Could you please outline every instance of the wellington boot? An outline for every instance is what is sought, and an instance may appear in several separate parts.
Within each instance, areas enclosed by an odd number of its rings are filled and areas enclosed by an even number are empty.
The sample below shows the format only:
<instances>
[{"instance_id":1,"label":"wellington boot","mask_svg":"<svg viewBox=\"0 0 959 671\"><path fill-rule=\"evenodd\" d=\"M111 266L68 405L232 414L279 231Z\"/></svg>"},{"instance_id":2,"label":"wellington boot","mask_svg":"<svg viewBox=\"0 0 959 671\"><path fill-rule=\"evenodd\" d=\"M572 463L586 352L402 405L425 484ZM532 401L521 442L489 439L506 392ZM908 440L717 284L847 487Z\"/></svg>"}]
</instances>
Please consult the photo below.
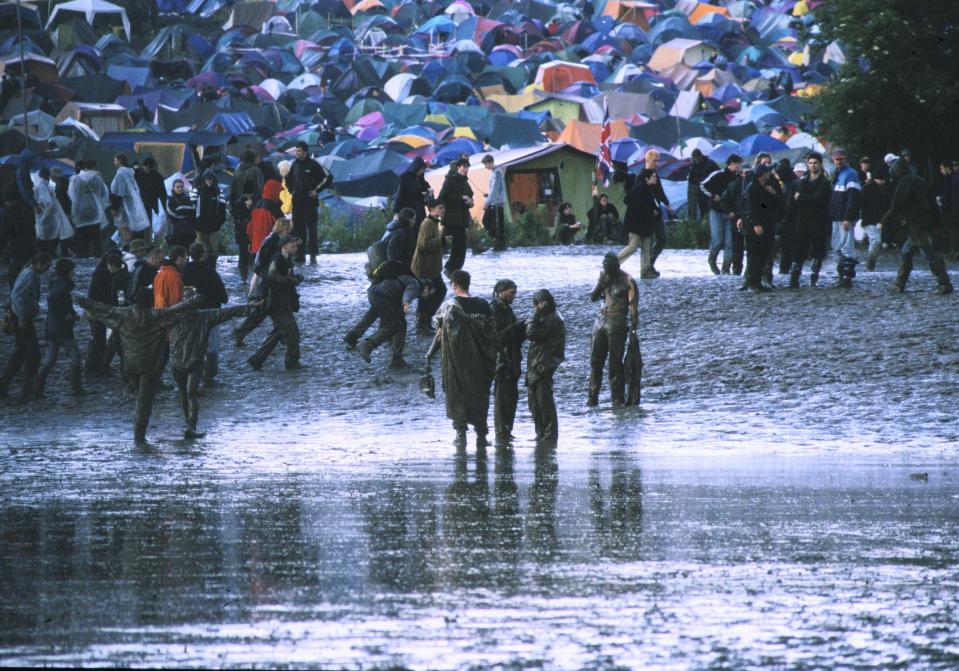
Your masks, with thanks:
<instances>
[{"instance_id":1,"label":"wellington boot","mask_svg":"<svg viewBox=\"0 0 959 671\"><path fill-rule=\"evenodd\" d=\"M70 370L70 384L73 395L85 395L86 393L82 385L82 370L80 365L73 365Z\"/></svg>"},{"instance_id":2,"label":"wellington boot","mask_svg":"<svg viewBox=\"0 0 959 671\"><path fill-rule=\"evenodd\" d=\"M37 399L41 399L45 398L45 388L47 381L47 373L42 372L37 374L34 385L33 394L33 398Z\"/></svg>"}]
</instances>

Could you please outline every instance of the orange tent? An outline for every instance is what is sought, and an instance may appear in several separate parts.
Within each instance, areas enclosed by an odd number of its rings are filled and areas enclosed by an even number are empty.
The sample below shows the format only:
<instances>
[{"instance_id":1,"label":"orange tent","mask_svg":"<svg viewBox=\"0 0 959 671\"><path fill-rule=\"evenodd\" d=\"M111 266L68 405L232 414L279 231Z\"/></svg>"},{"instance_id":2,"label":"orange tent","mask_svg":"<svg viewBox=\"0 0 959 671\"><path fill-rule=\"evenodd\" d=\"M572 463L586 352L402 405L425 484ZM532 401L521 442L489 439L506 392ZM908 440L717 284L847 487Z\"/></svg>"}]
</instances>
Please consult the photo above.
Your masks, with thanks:
<instances>
[{"instance_id":1,"label":"orange tent","mask_svg":"<svg viewBox=\"0 0 959 671\"><path fill-rule=\"evenodd\" d=\"M575 120L568 123L556 140L559 143L566 143L585 152L596 154L599 150L600 145L602 128L601 124L593 124ZM623 119L611 120L611 140L621 139L629 136L629 128Z\"/></svg>"},{"instance_id":2,"label":"orange tent","mask_svg":"<svg viewBox=\"0 0 959 671\"><path fill-rule=\"evenodd\" d=\"M728 17L729 16L729 12L728 8L703 3L699 3L689 14L688 19L691 24L696 25L699 21L701 19L711 13L718 13Z\"/></svg>"},{"instance_id":3,"label":"orange tent","mask_svg":"<svg viewBox=\"0 0 959 671\"><path fill-rule=\"evenodd\" d=\"M592 73L588 66L561 61L554 61L540 65L534 83L539 85L547 92L558 92L577 82L596 83Z\"/></svg>"},{"instance_id":4,"label":"orange tent","mask_svg":"<svg viewBox=\"0 0 959 671\"><path fill-rule=\"evenodd\" d=\"M659 6L653 3L633 0L608 0L603 12L603 16L609 16L616 21L634 23L645 31L650 30L649 19L657 14L660 10Z\"/></svg>"}]
</instances>

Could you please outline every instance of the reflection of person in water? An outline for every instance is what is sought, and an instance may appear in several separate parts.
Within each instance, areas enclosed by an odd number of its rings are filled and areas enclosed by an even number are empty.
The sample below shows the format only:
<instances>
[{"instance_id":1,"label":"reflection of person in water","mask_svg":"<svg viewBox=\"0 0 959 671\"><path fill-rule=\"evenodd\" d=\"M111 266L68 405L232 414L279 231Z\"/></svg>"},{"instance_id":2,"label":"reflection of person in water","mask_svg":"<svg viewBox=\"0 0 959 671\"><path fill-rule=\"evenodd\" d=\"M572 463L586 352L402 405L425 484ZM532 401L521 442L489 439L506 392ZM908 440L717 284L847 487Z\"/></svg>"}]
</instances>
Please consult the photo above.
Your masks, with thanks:
<instances>
[{"instance_id":1,"label":"reflection of person in water","mask_svg":"<svg viewBox=\"0 0 959 671\"><path fill-rule=\"evenodd\" d=\"M635 559L640 556L642 527L642 497L641 471L626 453L617 451L610 455L610 480L608 496L604 490L599 468L595 467L590 468L588 478L590 497L591 521L603 556Z\"/></svg>"},{"instance_id":2,"label":"reflection of person in water","mask_svg":"<svg viewBox=\"0 0 959 671\"><path fill-rule=\"evenodd\" d=\"M556 516L556 500L558 480L558 472L555 443L546 442L537 444L534 454L534 480L529 490L528 499L527 535L530 548L536 561L548 562L553 559L557 551Z\"/></svg>"},{"instance_id":3,"label":"reflection of person in water","mask_svg":"<svg viewBox=\"0 0 959 671\"><path fill-rule=\"evenodd\" d=\"M474 586L487 584L489 579L483 572L476 570L478 566L487 564L491 558L483 553L489 553L493 542L490 524L490 493L488 479L487 457L485 448L476 449L475 476L471 482L469 477L467 454L464 446L460 446L455 454L453 481L446 489L443 519L443 539L449 561L448 569L450 577L457 586Z\"/></svg>"},{"instance_id":4,"label":"reflection of person in water","mask_svg":"<svg viewBox=\"0 0 959 671\"><path fill-rule=\"evenodd\" d=\"M519 565L523 535L523 527L519 503L518 488L515 482L513 468L514 452L509 445L500 445L495 454L492 515L490 520L492 548L496 555L495 572L487 572L500 588L518 583L521 577Z\"/></svg>"}]
</instances>

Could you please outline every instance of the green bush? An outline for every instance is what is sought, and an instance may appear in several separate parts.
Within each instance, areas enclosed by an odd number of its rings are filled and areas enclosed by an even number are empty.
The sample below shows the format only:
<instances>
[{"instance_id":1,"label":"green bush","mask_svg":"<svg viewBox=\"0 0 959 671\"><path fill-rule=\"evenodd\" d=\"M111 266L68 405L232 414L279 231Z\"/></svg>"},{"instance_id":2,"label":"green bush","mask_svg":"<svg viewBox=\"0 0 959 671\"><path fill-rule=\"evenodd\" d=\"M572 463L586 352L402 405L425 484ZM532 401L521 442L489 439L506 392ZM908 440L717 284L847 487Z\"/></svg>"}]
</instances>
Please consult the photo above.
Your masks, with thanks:
<instances>
[{"instance_id":1,"label":"green bush","mask_svg":"<svg viewBox=\"0 0 959 671\"><path fill-rule=\"evenodd\" d=\"M390 217L385 210L373 209L368 209L362 219L350 230L345 221L342 217L334 219L331 212L321 203L319 215L318 240L321 246L322 251L330 253L364 251L384 234Z\"/></svg>"},{"instance_id":2,"label":"green bush","mask_svg":"<svg viewBox=\"0 0 959 671\"><path fill-rule=\"evenodd\" d=\"M545 205L539 205L535 209L527 210L524 214L515 216L507 225L507 244L514 247L537 246L553 244L553 240L547 220L547 214Z\"/></svg>"},{"instance_id":3,"label":"green bush","mask_svg":"<svg viewBox=\"0 0 959 671\"><path fill-rule=\"evenodd\" d=\"M687 218L683 218L668 226L668 248L681 249L707 249L709 245L710 235L708 223L704 220L691 220Z\"/></svg>"}]
</instances>

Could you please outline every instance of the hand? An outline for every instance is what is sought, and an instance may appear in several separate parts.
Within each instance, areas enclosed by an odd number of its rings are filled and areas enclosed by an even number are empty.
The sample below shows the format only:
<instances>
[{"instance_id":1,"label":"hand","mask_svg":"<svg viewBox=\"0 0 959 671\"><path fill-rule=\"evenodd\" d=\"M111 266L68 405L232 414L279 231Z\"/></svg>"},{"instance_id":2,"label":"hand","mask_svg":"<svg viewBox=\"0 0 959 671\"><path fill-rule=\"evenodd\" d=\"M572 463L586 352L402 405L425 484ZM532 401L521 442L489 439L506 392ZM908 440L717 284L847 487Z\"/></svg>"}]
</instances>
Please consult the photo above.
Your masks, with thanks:
<instances>
[{"instance_id":1,"label":"hand","mask_svg":"<svg viewBox=\"0 0 959 671\"><path fill-rule=\"evenodd\" d=\"M775 194L775 189L770 185L768 184L764 186L764 188L768 193Z\"/></svg>"},{"instance_id":2,"label":"hand","mask_svg":"<svg viewBox=\"0 0 959 671\"><path fill-rule=\"evenodd\" d=\"M850 230L851 225L851 221L843 221L842 224L842 228L845 232L846 231Z\"/></svg>"},{"instance_id":3,"label":"hand","mask_svg":"<svg viewBox=\"0 0 959 671\"><path fill-rule=\"evenodd\" d=\"M793 200L796 201L798 201L800 193L795 193L793 196Z\"/></svg>"},{"instance_id":4,"label":"hand","mask_svg":"<svg viewBox=\"0 0 959 671\"><path fill-rule=\"evenodd\" d=\"M753 225L753 230L756 236L761 236L763 233L763 227L759 225L755 225L754 227Z\"/></svg>"},{"instance_id":5,"label":"hand","mask_svg":"<svg viewBox=\"0 0 959 671\"><path fill-rule=\"evenodd\" d=\"M720 203L721 197L718 195L714 195L713 197L713 201L718 203L719 201Z\"/></svg>"},{"instance_id":6,"label":"hand","mask_svg":"<svg viewBox=\"0 0 959 671\"><path fill-rule=\"evenodd\" d=\"M408 314L410 310L410 304L408 303L404 303L403 306L403 310L404 314Z\"/></svg>"},{"instance_id":7,"label":"hand","mask_svg":"<svg viewBox=\"0 0 959 671\"><path fill-rule=\"evenodd\" d=\"M315 189L308 192L308 196L311 198L316 198L317 196L317 192Z\"/></svg>"},{"instance_id":8,"label":"hand","mask_svg":"<svg viewBox=\"0 0 959 671\"><path fill-rule=\"evenodd\" d=\"M737 230L742 231L743 229L743 221L742 219L738 219L736 223L736 226Z\"/></svg>"}]
</instances>

